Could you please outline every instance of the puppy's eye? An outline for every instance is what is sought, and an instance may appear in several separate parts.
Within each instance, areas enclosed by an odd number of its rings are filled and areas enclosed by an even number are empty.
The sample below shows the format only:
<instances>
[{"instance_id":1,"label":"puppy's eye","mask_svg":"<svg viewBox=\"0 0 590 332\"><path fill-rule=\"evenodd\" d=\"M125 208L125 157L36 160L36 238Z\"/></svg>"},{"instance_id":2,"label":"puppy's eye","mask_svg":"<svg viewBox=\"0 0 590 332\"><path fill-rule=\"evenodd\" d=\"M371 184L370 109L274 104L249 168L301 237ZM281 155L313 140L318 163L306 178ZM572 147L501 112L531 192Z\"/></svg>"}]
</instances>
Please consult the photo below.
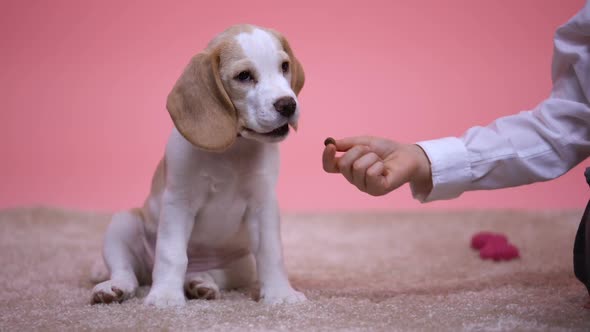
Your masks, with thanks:
<instances>
[{"instance_id":1,"label":"puppy's eye","mask_svg":"<svg viewBox=\"0 0 590 332\"><path fill-rule=\"evenodd\" d=\"M254 80L251 74L250 71L242 71L234 78L238 80L241 82L246 82Z\"/></svg>"},{"instance_id":2,"label":"puppy's eye","mask_svg":"<svg viewBox=\"0 0 590 332\"><path fill-rule=\"evenodd\" d=\"M285 61L286 62L283 62L281 66L283 73L287 73L289 70L289 62Z\"/></svg>"}]
</instances>

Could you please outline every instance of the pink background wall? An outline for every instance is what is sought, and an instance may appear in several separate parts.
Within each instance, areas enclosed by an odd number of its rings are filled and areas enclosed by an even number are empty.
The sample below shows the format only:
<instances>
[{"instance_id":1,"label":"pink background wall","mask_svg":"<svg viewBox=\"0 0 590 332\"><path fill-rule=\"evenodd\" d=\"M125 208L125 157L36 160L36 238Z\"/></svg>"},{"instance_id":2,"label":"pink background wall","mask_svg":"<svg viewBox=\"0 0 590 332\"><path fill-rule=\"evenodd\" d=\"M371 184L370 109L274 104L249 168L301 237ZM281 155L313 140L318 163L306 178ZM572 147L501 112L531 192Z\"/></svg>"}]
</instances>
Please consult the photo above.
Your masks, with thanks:
<instances>
[{"instance_id":1,"label":"pink background wall","mask_svg":"<svg viewBox=\"0 0 590 332\"><path fill-rule=\"evenodd\" d=\"M300 97L303 107L300 131L282 145L282 171L278 190L284 211L441 208L582 208L589 194L582 179L583 165L556 181L507 190L467 193L458 200L421 205L411 199L408 187L378 199L358 192L342 178L323 173L321 166L322 141L328 135L337 137L361 134L382 135L406 142L460 134L471 125L483 125L497 117L532 108L549 94L553 30L580 9L584 0L525 0L475 1L471 0L357 1L350 5L343 1L228 1L39 1L0 1L0 208L38 204L98 210L120 209L141 204L147 192L152 172L161 155L172 124L164 107L166 95L192 54L202 49L211 37L231 24L247 22L275 28L287 35L306 71L307 83Z\"/></svg>"}]
</instances>

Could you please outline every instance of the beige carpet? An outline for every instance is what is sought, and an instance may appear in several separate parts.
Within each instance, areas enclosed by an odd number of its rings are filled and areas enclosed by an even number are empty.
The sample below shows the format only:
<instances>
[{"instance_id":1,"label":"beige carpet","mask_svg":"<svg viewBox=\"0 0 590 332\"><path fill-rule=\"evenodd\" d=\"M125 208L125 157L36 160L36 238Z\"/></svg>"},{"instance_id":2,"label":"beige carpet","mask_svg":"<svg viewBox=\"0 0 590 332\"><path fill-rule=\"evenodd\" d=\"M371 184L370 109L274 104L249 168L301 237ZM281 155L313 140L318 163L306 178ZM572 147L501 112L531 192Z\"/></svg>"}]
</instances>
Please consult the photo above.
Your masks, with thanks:
<instances>
[{"instance_id":1,"label":"beige carpet","mask_svg":"<svg viewBox=\"0 0 590 332\"><path fill-rule=\"evenodd\" d=\"M102 233L108 221L108 215L35 208L0 211L0 331L65 330L79 331L88 330L205 330L232 331L289 330L405 331L420 330L445 331L533 331L590 330L590 311L581 308L587 297L582 285L575 280L572 271L572 244L580 212L540 213L508 212L418 213L319 215L288 215L283 218L283 234L288 271L295 287L305 292L310 301L299 305L264 306L251 300L247 292L224 293L222 301L189 301L186 308L163 310L143 306L141 301L148 289L140 288L140 297L121 304L89 306L91 286L87 278L93 261L99 254ZM470 235L481 230L504 231L521 249L522 259L506 263L483 262L469 247Z\"/></svg>"}]
</instances>

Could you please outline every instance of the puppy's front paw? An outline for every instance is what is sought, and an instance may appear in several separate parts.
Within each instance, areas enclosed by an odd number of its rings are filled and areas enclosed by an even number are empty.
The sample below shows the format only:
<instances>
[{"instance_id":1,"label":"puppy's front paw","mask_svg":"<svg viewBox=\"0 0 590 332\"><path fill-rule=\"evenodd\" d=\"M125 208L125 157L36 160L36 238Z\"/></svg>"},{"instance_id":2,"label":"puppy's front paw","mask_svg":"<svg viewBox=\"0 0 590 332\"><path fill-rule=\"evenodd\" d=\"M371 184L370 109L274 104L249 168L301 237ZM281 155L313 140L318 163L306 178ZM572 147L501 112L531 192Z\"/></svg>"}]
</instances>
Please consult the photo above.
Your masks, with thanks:
<instances>
[{"instance_id":1,"label":"puppy's front paw","mask_svg":"<svg viewBox=\"0 0 590 332\"><path fill-rule=\"evenodd\" d=\"M167 289L156 289L152 288L147 296L144 301L144 304L154 306L161 308L173 307L184 306L186 303L185 297L182 291Z\"/></svg>"},{"instance_id":2,"label":"puppy's front paw","mask_svg":"<svg viewBox=\"0 0 590 332\"><path fill-rule=\"evenodd\" d=\"M121 302L133 296L134 296L137 287L137 283L130 280L108 280L101 283L97 284L94 288L92 293L91 304L95 304L104 303L106 304L114 302Z\"/></svg>"},{"instance_id":3,"label":"puppy's front paw","mask_svg":"<svg viewBox=\"0 0 590 332\"><path fill-rule=\"evenodd\" d=\"M291 304L303 302L307 300L306 296L301 292L297 291L289 286L287 287L275 288L271 287L267 288L262 288L260 291L260 301L265 304L271 304L269 305L280 304Z\"/></svg>"}]
</instances>

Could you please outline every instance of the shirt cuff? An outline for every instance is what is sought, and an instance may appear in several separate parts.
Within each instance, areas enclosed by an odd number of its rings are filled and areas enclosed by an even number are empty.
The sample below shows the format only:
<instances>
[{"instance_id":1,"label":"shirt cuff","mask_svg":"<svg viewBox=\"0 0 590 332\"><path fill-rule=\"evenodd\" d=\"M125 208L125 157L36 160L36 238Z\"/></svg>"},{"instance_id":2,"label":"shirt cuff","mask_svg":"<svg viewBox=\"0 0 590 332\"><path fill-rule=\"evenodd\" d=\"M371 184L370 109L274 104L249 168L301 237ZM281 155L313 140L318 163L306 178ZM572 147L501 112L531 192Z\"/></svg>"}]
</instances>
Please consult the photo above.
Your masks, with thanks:
<instances>
[{"instance_id":1,"label":"shirt cuff","mask_svg":"<svg viewBox=\"0 0 590 332\"><path fill-rule=\"evenodd\" d=\"M453 137L447 137L439 139L426 141L422 141L417 143L425 152L431 163L431 167L433 186L431 192L421 192L411 184L411 188L413 197L423 203L438 200L451 199L459 196L467 189L472 180L471 170L469 161L468 152L464 144L459 138Z\"/></svg>"}]
</instances>

